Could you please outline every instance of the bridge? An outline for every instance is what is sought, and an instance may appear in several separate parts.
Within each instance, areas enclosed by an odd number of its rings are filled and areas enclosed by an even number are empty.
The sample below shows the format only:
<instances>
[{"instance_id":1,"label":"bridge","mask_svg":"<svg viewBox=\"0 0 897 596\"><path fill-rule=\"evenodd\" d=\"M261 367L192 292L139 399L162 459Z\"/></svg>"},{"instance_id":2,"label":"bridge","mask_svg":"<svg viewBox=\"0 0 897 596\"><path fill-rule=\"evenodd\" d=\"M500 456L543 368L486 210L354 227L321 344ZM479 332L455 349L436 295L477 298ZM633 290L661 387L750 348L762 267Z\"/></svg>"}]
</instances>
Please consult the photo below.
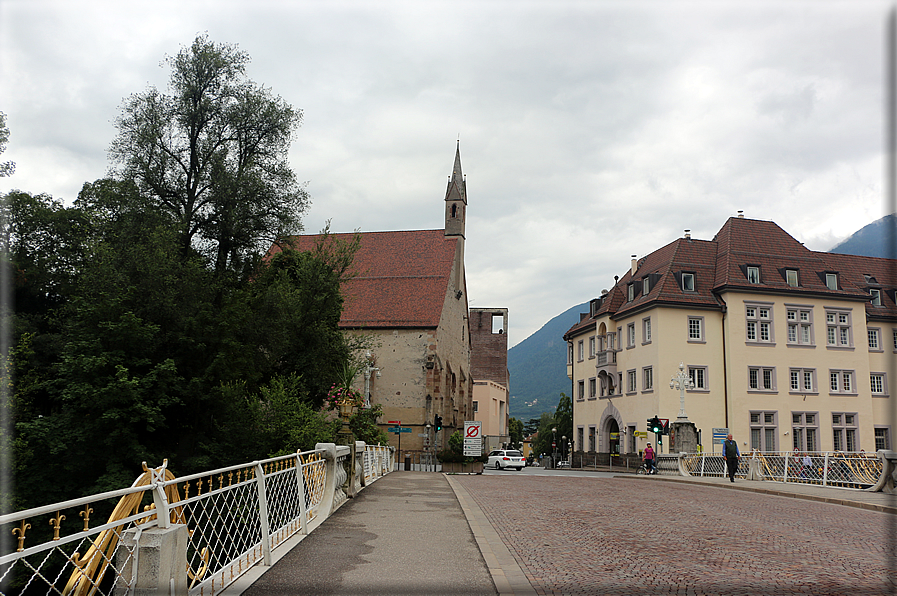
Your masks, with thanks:
<instances>
[{"instance_id":1,"label":"bridge","mask_svg":"<svg viewBox=\"0 0 897 596\"><path fill-rule=\"evenodd\" d=\"M441 587L433 593L455 593L446 587L473 578L479 583L456 593L548 594L563 581L549 577L572 551L570 535L607 516L640 519L634 503L644 499L646 485L663 492L732 489L852 505L888 516L897 511L892 495L897 459L892 452L852 458L840 453L812 454L813 466L796 465L791 454L757 454L744 460L737 485L722 484L723 469L712 455L694 454L662 457L660 477L614 477L594 471L551 471L559 480L534 484L532 470L476 476L411 473L390 474L398 467L393 449L356 443L347 447L321 443L315 450L177 478L164 465L148 468L130 487L0 517L0 531L13 538L0 554L0 577L4 594L240 594L274 594L286 584L264 587L274 580L304 582L329 565L342 569L341 573L323 573L326 577L353 578L344 568L359 565L358 557L329 556L310 566L315 553L332 552L305 539L315 530L324 537L329 527L338 528L338 540L347 540L346 527L323 523L353 497L363 496L342 515L359 515L357 527L389 517L396 549L377 555L385 562L374 575L391 586L416 584L421 595L428 581ZM592 497L597 489L582 477L605 478L600 487L622 484L614 491L631 491L634 497L617 504L617 513ZM559 527L565 530L530 549L520 543ZM413 557L427 556L423 583L414 584L408 573L422 570ZM445 514L462 513L468 524L438 522ZM675 542L681 538L658 531L645 536ZM584 586L599 580L587 573L576 578ZM429 493L408 478L427 479ZM594 557L580 562L586 571L593 569ZM550 560L542 560L542 550L554 552ZM277 563L285 557L294 557L291 565ZM473 543L480 550L474 558L469 551ZM676 517L689 518L687 506ZM432 510L438 501L446 511ZM581 518L583 506L592 513ZM545 518L545 507L555 513ZM390 534L381 527L377 535Z\"/></svg>"}]
</instances>

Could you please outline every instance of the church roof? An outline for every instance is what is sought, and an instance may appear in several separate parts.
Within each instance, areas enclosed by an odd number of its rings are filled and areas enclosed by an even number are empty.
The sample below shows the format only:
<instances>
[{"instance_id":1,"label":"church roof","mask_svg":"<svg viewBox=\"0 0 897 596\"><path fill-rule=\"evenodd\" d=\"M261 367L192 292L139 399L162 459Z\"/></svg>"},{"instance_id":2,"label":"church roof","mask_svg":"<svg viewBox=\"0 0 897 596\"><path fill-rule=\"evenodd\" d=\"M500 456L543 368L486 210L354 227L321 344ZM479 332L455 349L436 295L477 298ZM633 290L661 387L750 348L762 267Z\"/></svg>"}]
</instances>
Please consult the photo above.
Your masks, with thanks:
<instances>
[{"instance_id":1,"label":"church roof","mask_svg":"<svg viewBox=\"0 0 897 596\"><path fill-rule=\"evenodd\" d=\"M457 237L446 237L443 229L431 230L371 232L359 233L361 240L351 270L356 275L343 283L342 289L345 300L340 326L344 328L436 328L439 323L456 253ZM286 242L297 250L311 250L320 239L320 235L291 236ZM354 234L329 234L334 238L350 242ZM269 256L281 250L275 246L269 250Z\"/></svg>"},{"instance_id":2,"label":"church roof","mask_svg":"<svg viewBox=\"0 0 897 596\"><path fill-rule=\"evenodd\" d=\"M461 201L467 204L466 185L466 181L463 176L460 158L460 144L456 148L456 153L454 161L452 174L448 182L445 201Z\"/></svg>"}]
</instances>

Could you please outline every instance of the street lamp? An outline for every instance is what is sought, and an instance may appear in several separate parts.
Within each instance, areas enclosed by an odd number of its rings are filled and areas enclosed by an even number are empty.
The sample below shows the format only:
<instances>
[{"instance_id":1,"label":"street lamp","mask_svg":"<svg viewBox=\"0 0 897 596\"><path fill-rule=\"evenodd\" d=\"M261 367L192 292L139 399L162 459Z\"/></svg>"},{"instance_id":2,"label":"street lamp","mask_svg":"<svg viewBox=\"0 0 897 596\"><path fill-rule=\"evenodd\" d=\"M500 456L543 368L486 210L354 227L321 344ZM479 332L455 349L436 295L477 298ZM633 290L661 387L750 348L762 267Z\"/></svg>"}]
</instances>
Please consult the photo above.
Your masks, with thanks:
<instances>
[{"instance_id":1,"label":"street lamp","mask_svg":"<svg viewBox=\"0 0 897 596\"><path fill-rule=\"evenodd\" d=\"M372 373L376 373L376 377L380 379L381 375L380 368L372 366L373 360L371 352L367 350L364 372L365 379L364 402L363 408L371 409L370 390L370 381Z\"/></svg>"},{"instance_id":2,"label":"street lamp","mask_svg":"<svg viewBox=\"0 0 897 596\"><path fill-rule=\"evenodd\" d=\"M426 428L426 436L427 446L426 444L428 455L429 453L429 449L430 433L431 425L428 421L425 426ZM429 465L428 468L429 470ZM435 466L434 469L435 471Z\"/></svg>"},{"instance_id":3,"label":"street lamp","mask_svg":"<svg viewBox=\"0 0 897 596\"><path fill-rule=\"evenodd\" d=\"M567 458L566 454L567 438L566 436L562 436L561 448L562 454L562 460L565 462Z\"/></svg>"},{"instance_id":4,"label":"street lamp","mask_svg":"<svg viewBox=\"0 0 897 596\"><path fill-rule=\"evenodd\" d=\"M552 468L556 467L557 451L557 446L556 437L557 427L552 428L553 437L553 441L552 448L553 448L552 455Z\"/></svg>"},{"instance_id":5,"label":"street lamp","mask_svg":"<svg viewBox=\"0 0 897 596\"><path fill-rule=\"evenodd\" d=\"M694 382L685 370L684 363L680 363L677 375L671 378L670 385L670 389L678 389L680 393L680 409L677 420L687 420L687 416L684 409L685 393L686 390L693 390L695 387Z\"/></svg>"}]
</instances>

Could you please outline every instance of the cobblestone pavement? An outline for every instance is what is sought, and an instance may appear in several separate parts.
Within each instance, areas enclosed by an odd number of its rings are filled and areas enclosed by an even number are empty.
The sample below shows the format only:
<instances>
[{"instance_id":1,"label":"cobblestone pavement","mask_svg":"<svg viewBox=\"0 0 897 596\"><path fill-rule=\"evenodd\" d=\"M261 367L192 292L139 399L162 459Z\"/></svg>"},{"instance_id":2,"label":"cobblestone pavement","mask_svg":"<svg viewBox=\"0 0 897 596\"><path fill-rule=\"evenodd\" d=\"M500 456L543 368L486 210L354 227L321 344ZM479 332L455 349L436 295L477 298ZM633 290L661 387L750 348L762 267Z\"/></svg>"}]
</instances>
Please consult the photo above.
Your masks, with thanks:
<instances>
[{"instance_id":1,"label":"cobblestone pavement","mask_svg":"<svg viewBox=\"0 0 897 596\"><path fill-rule=\"evenodd\" d=\"M553 477L458 476L452 478L465 488L489 520L539 594L635 594L730 595L761 594L868 595L897 593L894 571L894 515L839 505L711 487L611 478L592 479Z\"/></svg>"}]
</instances>

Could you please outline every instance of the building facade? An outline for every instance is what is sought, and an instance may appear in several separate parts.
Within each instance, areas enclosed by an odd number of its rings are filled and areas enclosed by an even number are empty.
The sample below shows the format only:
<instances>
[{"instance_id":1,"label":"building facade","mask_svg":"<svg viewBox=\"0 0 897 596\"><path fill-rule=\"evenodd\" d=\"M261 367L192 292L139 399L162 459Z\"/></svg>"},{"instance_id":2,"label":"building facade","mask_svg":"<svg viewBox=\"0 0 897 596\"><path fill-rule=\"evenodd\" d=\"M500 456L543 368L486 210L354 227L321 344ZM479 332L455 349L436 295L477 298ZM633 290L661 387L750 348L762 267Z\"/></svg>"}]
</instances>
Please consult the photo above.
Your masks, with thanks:
<instances>
[{"instance_id":1,"label":"building facade","mask_svg":"<svg viewBox=\"0 0 897 596\"><path fill-rule=\"evenodd\" d=\"M457 147L453 169L444 200L445 229L360 233L360 244L352 265L354 276L341 284L345 303L339 327L351 333L362 334L372 339L369 361L379 374L356 378L356 388L363 392L367 386L369 402L382 405L383 414L380 425L385 431L395 420L412 432L401 434L401 450L419 451L445 448L448 437L473 415L473 390L464 251L467 206L466 185L461 168L460 153ZM289 238L289 244L297 250L311 250L320 239L320 235L302 235ZM355 234L331 234L329 241L350 241ZM436 414L443 418L443 430L437 435L432 427ZM399 435L390 432L390 444L399 448Z\"/></svg>"},{"instance_id":2,"label":"building facade","mask_svg":"<svg viewBox=\"0 0 897 596\"><path fill-rule=\"evenodd\" d=\"M473 395L475 418L482 423L481 432L484 442L483 447L484 453L497 449L510 441L508 429L509 411L509 373L507 365L508 342L507 338L508 322L508 308L471 308L470 314L471 358L471 370L474 380Z\"/></svg>"},{"instance_id":3,"label":"building facade","mask_svg":"<svg viewBox=\"0 0 897 596\"><path fill-rule=\"evenodd\" d=\"M629 270L601 297L590 301L590 311L563 336L568 343L568 373L574 384L574 429L577 450L619 453L640 452L655 435L645 433L648 419L656 415L674 422L680 411L680 394L669 385L681 362L694 386L685 395L685 414L700 432L704 451L712 451L712 428L728 428L743 451L861 451L893 448L895 375L893 368L897 351L897 261L811 251L772 222L739 217L730 218L711 241L694 239L688 234L640 259L633 258Z\"/></svg>"}]
</instances>

